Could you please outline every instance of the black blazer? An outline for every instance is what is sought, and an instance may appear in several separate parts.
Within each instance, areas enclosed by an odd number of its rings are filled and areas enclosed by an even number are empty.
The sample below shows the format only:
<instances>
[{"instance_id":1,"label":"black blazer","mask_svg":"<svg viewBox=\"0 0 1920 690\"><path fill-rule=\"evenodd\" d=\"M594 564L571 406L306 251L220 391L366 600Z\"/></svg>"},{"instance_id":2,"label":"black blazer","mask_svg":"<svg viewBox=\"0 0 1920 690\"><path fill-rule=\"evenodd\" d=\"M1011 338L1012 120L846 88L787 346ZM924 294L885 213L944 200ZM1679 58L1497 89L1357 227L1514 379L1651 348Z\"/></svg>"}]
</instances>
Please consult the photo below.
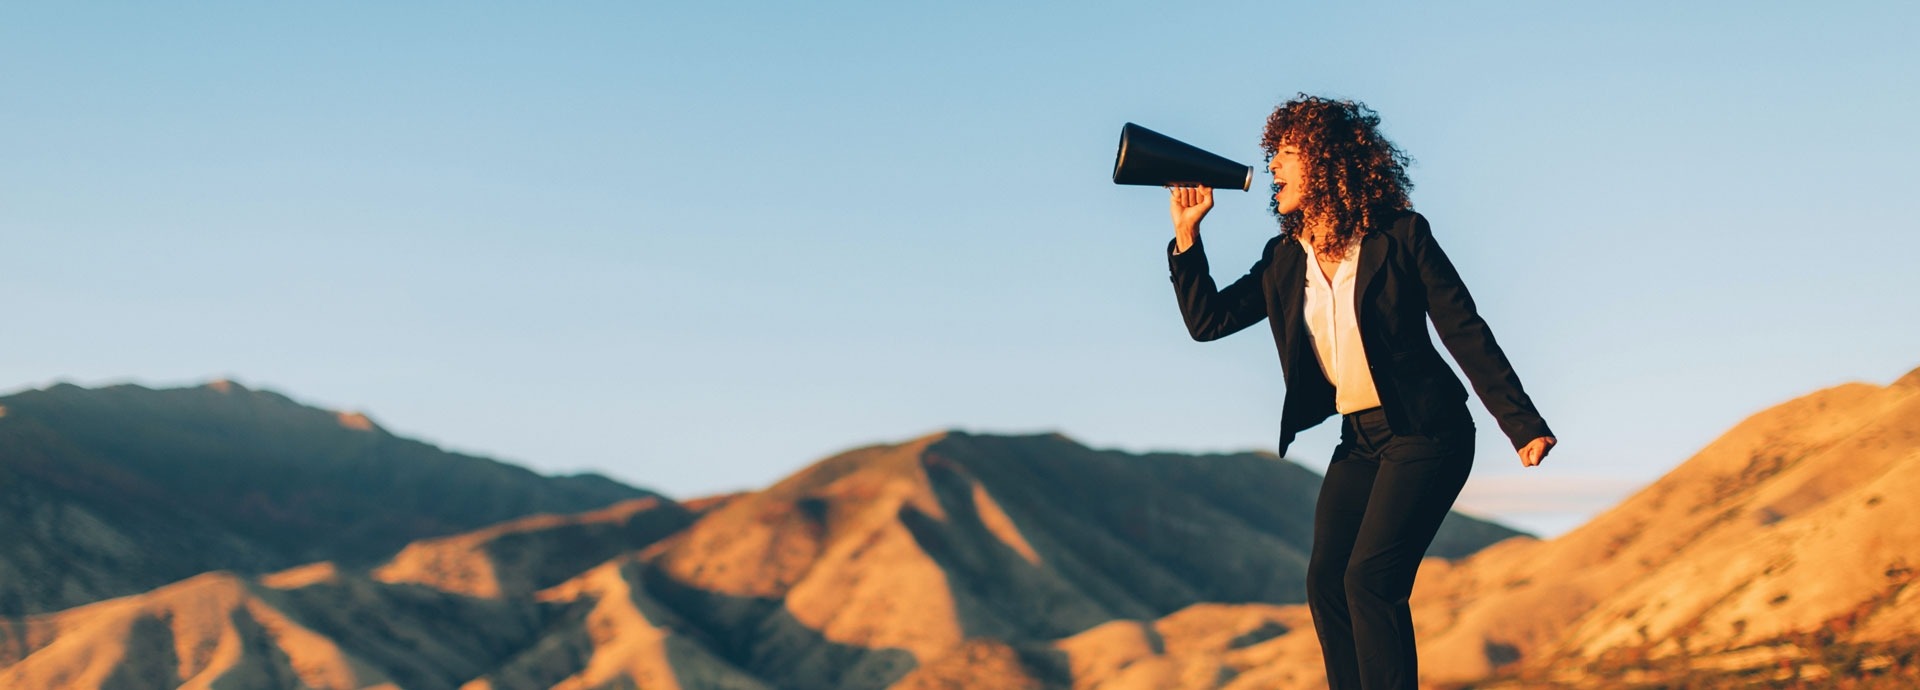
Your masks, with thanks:
<instances>
[{"instance_id":1,"label":"black blazer","mask_svg":"<svg viewBox=\"0 0 1920 690\"><path fill-rule=\"evenodd\" d=\"M1358 325L1364 351L1390 428L1397 434L1435 434L1467 418L1465 389L1434 348L1425 325L1429 315L1444 344L1516 450L1537 437L1553 435L1531 401L1450 261L1432 236L1427 220L1410 210L1362 237L1355 285ZM1334 390L1313 351L1302 313L1308 256L1298 242L1281 234L1270 241L1248 273L1223 289L1217 289L1199 240L1185 252L1173 255L1174 241L1168 245L1171 278L1187 328L1196 341L1213 341L1268 318L1281 359L1285 386L1279 452L1283 456L1297 433L1335 415Z\"/></svg>"}]
</instances>

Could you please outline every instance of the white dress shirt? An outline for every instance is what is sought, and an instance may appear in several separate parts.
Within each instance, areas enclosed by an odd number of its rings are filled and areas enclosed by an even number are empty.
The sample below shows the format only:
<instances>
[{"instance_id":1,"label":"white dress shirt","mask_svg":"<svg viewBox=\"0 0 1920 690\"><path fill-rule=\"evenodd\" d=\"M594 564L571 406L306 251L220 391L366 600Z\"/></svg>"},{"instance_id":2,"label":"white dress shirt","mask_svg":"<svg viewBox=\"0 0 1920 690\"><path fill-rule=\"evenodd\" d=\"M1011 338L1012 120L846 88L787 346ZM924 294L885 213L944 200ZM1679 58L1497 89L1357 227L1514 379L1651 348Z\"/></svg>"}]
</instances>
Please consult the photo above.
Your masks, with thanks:
<instances>
[{"instance_id":1,"label":"white dress shirt","mask_svg":"<svg viewBox=\"0 0 1920 690\"><path fill-rule=\"evenodd\" d=\"M1360 242L1354 241L1329 282L1321 268L1314 247L1303 237L1297 239L1307 252L1306 268L1307 272L1303 313L1318 360L1335 390L1335 406L1339 413L1346 414L1381 405L1371 376L1369 364L1360 339L1355 306L1355 286Z\"/></svg>"}]
</instances>

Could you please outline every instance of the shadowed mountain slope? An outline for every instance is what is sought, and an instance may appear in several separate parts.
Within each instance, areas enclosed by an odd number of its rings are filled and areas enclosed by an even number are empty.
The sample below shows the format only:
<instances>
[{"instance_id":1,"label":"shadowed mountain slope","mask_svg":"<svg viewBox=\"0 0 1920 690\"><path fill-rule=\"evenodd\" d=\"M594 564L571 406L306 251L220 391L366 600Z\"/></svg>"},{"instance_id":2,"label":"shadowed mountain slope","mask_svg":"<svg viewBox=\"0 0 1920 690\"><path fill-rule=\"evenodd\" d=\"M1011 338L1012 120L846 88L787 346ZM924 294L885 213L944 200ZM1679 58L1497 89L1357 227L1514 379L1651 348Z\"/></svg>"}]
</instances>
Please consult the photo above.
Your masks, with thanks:
<instances>
[{"instance_id":1,"label":"shadowed mountain slope","mask_svg":"<svg viewBox=\"0 0 1920 690\"><path fill-rule=\"evenodd\" d=\"M219 382L196 388L153 390L128 384L92 390L66 384L0 397L0 534L0 615L53 610L149 589L212 569L259 573L319 559L365 565L391 555L412 540L464 531L534 513L570 513L657 495L596 475L548 477L492 460L453 453L389 434L362 415L311 408L274 393Z\"/></svg>"},{"instance_id":2,"label":"shadowed mountain slope","mask_svg":"<svg viewBox=\"0 0 1920 690\"><path fill-rule=\"evenodd\" d=\"M0 621L0 687L65 688L272 687L455 689L459 688L600 687L598 677L618 677L658 688L678 673L700 681L694 687L763 688L702 650L705 644L649 622L660 615L620 579L638 552L699 515L672 501L645 497L581 515L538 515L455 536L422 540L369 572L320 561L252 578L218 570L147 592L53 613ZM701 501L707 509L725 502ZM735 675L745 684L724 682Z\"/></svg>"},{"instance_id":3,"label":"shadowed mountain slope","mask_svg":"<svg viewBox=\"0 0 1920 690\"><path fill-rule=\"evenodd\" d=\"M541 589L556 585L616 556L637 551L689 525L695 518L694 510L661 497L629 500L602 510L576 515L537 515L466 533L414 542L371 572L376 579L386 582L412 582L477 597L492 598L526 597Z\"/></svg>"},{"instance_id":4,"label":"shadowed mountain slope","mask_svg":"<svg viewBox=\"0 0 1920 690\"><path fill-rule=\"evenodd\" d=\"M475 599L412 585L395 586L337 574L283 590L223 571L199 575L142 595L120 598L0 625L0 688L168 688L172 687L351 688L380 687L448 689L499 664L532 643L552 623L574 614L565 606L534 602Z\"/></svg>"}]
</instances>

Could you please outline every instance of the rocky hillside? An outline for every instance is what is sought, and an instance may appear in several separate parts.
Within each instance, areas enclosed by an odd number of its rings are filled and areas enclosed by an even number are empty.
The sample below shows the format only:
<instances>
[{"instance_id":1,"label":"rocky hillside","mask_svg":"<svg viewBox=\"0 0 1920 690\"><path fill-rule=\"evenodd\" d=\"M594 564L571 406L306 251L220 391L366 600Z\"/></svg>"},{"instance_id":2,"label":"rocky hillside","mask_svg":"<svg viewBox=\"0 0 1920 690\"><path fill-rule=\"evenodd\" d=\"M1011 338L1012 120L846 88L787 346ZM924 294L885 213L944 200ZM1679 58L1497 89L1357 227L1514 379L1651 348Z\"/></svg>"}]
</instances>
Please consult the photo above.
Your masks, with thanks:
<instances>
[{"instance_id":1,"label":"rocky hillside","mask_svg":"<svg viewBox=\"0 0 1920 690\"><path fill-rule=\"evenodd\" d=\"M1824 687L1843 678L1854 688L1920 688L1920 587L1913 587L1920 556L1920 487L1920 369L1887 386L1852 383L1825 389L1760 412L1734 427L1665 476L1586 524L1553 540L1510 539L1457 562L1430 561L1423 565L1412 598L1423 678L1437 687L1530 690L1545 688L1749 688L1755 682L1810 683L1777 687ZM1318 648L1309 624L1265 644L1276 659L1248 667L1254 671L1298 670L1255 687L1298 689L1324 687L1317 670L1303 664Z\"/></svg>"},{"instance_id":2,"label":"rocky hillside","mask_svg":"<svg viewBox=\"0 0 1920 690\"><path fill-rule=\"evenodd\" d=\"M0 535L0 616L49 611L146 590L214 569L256 574L323 559L351 565L373 563L424 537L454 534L534 513L573 513L657 495L595 475L548 477L492 460L453 453L388 433L363 415L312 408L275 393L219 382L195 388L156 390L127 385L92 390L67 384L0 397Z\"/></svg>"},{"instance_id":3,"label":"rocky hillside","mask_svg":"<svg viewBox=\"0 0 1920 690\"><path fill-rule=\"evenodd\" d=\"M1679 659L1682 675L1701 668L1733 671L1790 667L1821 656L1820 646L1902 643L1911 651L1920 632L1920 587L1913 586L1920 563L1920 450L1920 369L1887 386L1854 382L1822 390L1758 413L1728 431L1667 475L1581 527L1550 541L1514 540L1449 567L1425 569L1413 595L1425 670L1436 680L1472 680L1492 673L1584 687L1611 683L1591 675ZM1822 667L1815 675L1863 671Z\"/></svg>"}]
</instances>

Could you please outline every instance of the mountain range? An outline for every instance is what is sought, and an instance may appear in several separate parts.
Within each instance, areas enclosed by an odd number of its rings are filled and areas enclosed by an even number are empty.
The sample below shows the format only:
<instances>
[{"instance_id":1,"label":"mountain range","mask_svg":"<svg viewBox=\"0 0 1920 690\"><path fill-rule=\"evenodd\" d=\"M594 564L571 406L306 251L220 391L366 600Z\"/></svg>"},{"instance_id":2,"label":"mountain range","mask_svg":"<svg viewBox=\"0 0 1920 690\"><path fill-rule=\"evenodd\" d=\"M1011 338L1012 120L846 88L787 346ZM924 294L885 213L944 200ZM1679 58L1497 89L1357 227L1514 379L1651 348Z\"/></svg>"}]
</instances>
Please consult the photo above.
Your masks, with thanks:
<instances>
[{"instance_id":1,"label":"mountain range","mask_svg":"<svg viewBox=\"0 0 1920 690\"><path fill-rule=\"evenodd\" d=\"M220 380L200 387L157 390L127 384L91 390L67 383L0 397L0 534L0 616L46 612L146 590L212 570L260 573L322 559L361 566L378 560L418 539L462 532L538 512L571 513L659 495L592 474L548 478L511 464L450 452L390 434L362 414L306 407L279 394Z\"/></svg>"},{"instance_id":2,"label":"mountain range","mask_svg":"<svg viewBox=\"0 0 1920 690\"><path fill-rule=\"evenodd\" d=\"M282 687L353 688L787 688L1280 689L1324 687L1311 619L1301 602L1318 474L1270 454L1135 454L1089 448L1059 434L1004 436L950 431L847 451L815 462L763 489L678 501L596 476L552 478L390 436L363 416L304 407L280 395L221 383L186 390L57 387L0 398L0 479L6 480L0 529L27 535L0 550L0 591L17 592L18 612L0 620L0 688ZM1920 588L1912 588L1920 522L1907 498L1920 492L1920 369L1888 386L1851 382L1786 402L1746 419L1654 483L1574 531L1546 541L1455 512L1422 567L1412 599L1425 683L1430 688L1742 687L1754 683L1920 688ZM492 519L421 497L438 492L515 498L489 506L509 515ZM189 574L133 590L156 562Z\"/></svg>"}]
</instances>

